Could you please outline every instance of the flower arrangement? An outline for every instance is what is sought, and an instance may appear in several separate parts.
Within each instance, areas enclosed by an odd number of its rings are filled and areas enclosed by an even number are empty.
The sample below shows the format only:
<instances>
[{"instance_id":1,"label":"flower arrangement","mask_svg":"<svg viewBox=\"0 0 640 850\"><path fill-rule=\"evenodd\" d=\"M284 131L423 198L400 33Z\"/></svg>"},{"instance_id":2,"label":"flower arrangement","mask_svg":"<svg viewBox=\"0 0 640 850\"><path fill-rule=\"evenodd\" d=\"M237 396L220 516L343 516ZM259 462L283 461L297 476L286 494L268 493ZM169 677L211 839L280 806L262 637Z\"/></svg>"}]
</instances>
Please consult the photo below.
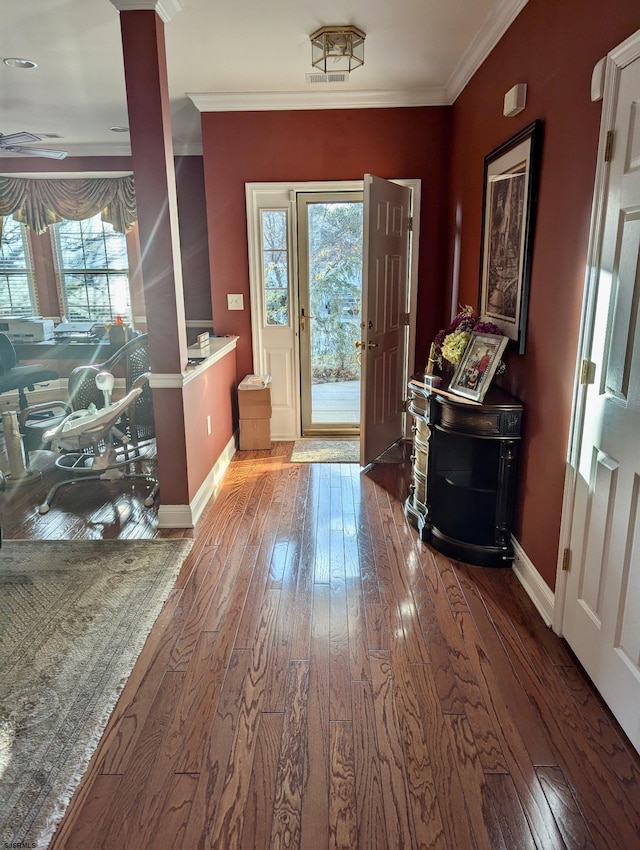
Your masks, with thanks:
<instances>
[{"instance_id":1,"label":"flower arrangement","mask_svg":"<svg viewBox=\"0 0 640 850\"><path fill-rule=\"evenodd\" d=\"M481 321L471 306L466 305L454 318L448 327L439 331L431 346L426 373L431 374L436 363L441 368L457 366L466 348L472 333L478 333L502 335L502 330L495 324L491 322Z\"/></svg>"}]
</instances>

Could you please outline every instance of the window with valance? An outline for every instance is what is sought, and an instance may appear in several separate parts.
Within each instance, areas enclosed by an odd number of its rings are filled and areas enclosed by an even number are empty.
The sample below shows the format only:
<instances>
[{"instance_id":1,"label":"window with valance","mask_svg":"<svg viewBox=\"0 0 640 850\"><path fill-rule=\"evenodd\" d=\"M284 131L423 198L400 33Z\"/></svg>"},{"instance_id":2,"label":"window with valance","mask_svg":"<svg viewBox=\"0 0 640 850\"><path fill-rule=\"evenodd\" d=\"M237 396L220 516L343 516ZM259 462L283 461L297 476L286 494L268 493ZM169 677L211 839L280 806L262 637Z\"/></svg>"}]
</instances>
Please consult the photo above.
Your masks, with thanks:
<instances>
[{"instance_id":1,"label":"window with valance","mask_svg":"<svg viewBox=\"0 0 640 850\"><path fill-rule=\"evenodd\" d=\"M0 217L12 215L15 220L24 224L36 233L44 233L50 225L63 220L82 220L91 218L100 212L103 221L110 223L117 232L125 233L132 228L137 218L134 180L132 175L116 178L43 179L0 177Z\"/></svg>"},{"instance_id":2,"label":"window with valance","mask_svg":"<svg viewBox=\"0 0 640 850\"><path fill-rule=\"evenodd\" d=\"M128 275L127 248L124 234L132 228L137 218L133 176L116 178L56 179L33 179L0 177L0 246L4 246L11 233L14 238L16 229L22 229L24 245L28 244L27 229L39 234L50 230L61 314L73 319L88 319L94 321L113 321L116 315L130 319L130 299ZM25 297L20 304L11 304L11 312L32 315L36 307L32 289L30 298ZM0 312L7 312L8 305L1 304ZM6 233L3 239L2 224L4 219ZM18 275L14 274L11 281L18 281Z\"/></svg>"}]
</instances>

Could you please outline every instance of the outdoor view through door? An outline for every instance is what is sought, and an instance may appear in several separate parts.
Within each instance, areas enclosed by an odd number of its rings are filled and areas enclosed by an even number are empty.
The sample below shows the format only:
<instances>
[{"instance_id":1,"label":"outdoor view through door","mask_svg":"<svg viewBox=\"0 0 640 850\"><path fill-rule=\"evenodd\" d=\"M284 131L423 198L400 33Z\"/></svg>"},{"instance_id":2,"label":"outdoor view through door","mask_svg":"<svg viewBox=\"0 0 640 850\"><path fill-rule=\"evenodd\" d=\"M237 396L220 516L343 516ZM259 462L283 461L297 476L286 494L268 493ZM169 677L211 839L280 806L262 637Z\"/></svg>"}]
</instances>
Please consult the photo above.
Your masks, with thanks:
<instances>
[{"instance_id":1,"label":"outdoor view through door","mask_svg":"<svg viewBox=\"0 0 640 850\"><path fill-rule=\"evenodd\" d=\"M301 409L303 434L358 434L360 429L360 353L356 345L361 336L363 217L362 192L334 194L302 193L298 195L300 342Z\"/></svg>"}]
</instances>

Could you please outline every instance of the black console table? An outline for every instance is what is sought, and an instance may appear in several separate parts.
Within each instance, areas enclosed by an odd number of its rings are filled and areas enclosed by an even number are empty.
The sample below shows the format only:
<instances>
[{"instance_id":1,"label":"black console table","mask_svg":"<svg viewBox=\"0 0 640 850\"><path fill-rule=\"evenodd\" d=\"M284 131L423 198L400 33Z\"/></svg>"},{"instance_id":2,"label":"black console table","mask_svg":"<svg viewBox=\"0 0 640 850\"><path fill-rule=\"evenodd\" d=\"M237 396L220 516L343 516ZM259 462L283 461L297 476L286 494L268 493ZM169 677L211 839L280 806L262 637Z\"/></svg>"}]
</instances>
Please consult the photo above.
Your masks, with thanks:
<instances>
[{"instance_id":1,"label":"black console table","mask_svg":"<svg viewBox=\"0 0 640 850\"><path fill-rule=\"evenodd\" d=\"M406 516L418 527L423 539L447 556L469 563L485 566L508 566L514 558L511 535L516 483L516 465L523 410L521 402L496 387L491 387L482 405L470 404L442 395L432 393L417 380L409 382L409 411L413 418L413 479L405 507Z\"/></svg>"}]
</instances>

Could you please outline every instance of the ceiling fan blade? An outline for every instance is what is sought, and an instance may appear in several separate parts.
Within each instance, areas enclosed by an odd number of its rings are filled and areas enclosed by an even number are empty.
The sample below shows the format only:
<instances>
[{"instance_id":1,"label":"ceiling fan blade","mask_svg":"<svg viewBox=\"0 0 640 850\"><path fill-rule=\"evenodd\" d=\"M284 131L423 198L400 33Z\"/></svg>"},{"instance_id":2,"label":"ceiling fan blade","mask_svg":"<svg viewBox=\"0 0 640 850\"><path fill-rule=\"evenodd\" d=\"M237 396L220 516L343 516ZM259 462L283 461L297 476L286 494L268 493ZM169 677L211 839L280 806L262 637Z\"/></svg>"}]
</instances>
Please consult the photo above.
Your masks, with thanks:
<instances>
[{"instance_id":1,"label":"ceiling fan blade","mask_svg":"<svg viewBox=\"0 0 640 850\"><path fill-rule=\"evenodd\" d=\"M22 146L16 146L12 145L5 148L4 149L10 152L61 160L67 157L68 153L67 151L42 148L34 148Z\"/></svg>"},{"instance_id":2,"label":"ceiling fan blade","mask_svg":"<svg viewBox=\"0 0 640 850\"><path fill-rule=\"evenodd\" d=\"M24 131L22 132L4 135L0 133L0 146L12 146L26 144L41 141L40 137L28 132Z\"/></svg>"}]
</instances>

